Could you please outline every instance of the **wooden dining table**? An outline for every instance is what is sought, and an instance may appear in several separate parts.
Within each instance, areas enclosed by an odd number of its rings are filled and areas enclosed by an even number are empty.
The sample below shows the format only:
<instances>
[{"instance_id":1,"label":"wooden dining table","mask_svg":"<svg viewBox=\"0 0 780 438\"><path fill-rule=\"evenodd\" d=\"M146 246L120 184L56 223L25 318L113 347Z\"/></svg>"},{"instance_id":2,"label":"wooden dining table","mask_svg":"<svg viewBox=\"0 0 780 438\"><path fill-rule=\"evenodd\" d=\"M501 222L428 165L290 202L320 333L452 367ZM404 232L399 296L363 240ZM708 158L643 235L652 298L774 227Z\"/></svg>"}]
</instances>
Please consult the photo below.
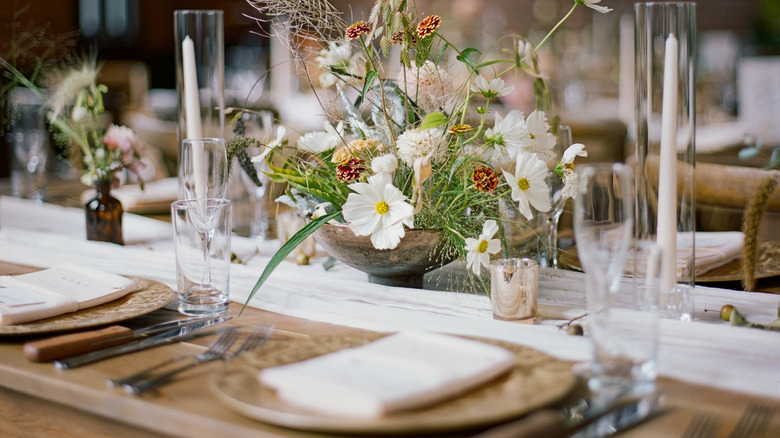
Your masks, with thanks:
<instances>
[{"instance_id":1,"label":"wooden dining table","mask_svg":"<svg viewBox=\"0 0 780 438\"><path fill-rule=\"evenodd\" d=\"M209 337L165 346L117 357L74 369L58 370L50 363L32 363L22 356L22 344L38 337L5 337L0 342L0 436L9 437L57 436L62 437L136 437L140 436L233 437L303 437L324 435L273 426L244 416L220 403L209 390L209 381L230 365L219 361L195 368L157 391L135 396L107 386L107 380L129 374L152 364L180 355L202 352L213 339ZM780 399L761 397L698 385L667 378L659 378L657 391L665 401L656 415L619 435L627 437L680 437L694 420L704 414L712 415L719 420L712 437L728 437L748 407L755 403L763 403L780 413ZM323 335L348 335L365 331L344 326L312 321L248 307L239 315L242 305L231 302L228 314L233 317L227 324L250 328L258 323L275 324L275 330L269 342L281 342ZM124 322L127 327L134 328L177 317L174 310L161 309ZM32 267L0 262L0 274L18 274L33 271ZM774 415L764 437L780 437L780 415ZM482 431L483 427L477 429L449 432L442 436L472 436ZM556 404L562 405L585 390L581 383L570 394Z\"/></svg>"}]
</instances>

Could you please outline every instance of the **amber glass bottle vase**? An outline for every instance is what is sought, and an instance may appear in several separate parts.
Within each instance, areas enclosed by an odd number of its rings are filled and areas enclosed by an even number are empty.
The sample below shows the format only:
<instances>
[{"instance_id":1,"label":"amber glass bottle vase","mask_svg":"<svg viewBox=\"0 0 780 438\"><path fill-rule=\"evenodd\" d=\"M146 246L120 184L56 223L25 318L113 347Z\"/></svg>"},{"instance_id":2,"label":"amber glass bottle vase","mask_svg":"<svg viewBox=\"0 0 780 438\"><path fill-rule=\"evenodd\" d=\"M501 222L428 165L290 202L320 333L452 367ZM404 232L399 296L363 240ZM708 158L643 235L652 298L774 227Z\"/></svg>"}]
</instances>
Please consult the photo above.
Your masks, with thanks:
<instances>
[{"instance_id":1,"label":"amber glass bottle vase","mask_svg":"<svg viewBox=\"0 0 780 438\"><path fill-rule=\"evenodd\" d=\"M111 180L99 180L95 182L96 195L85 205L87 240L110 242L123 245L122 230L122 221L123 209L120 202L110 194L111 186Z\"/></svg>"}]
</instances>

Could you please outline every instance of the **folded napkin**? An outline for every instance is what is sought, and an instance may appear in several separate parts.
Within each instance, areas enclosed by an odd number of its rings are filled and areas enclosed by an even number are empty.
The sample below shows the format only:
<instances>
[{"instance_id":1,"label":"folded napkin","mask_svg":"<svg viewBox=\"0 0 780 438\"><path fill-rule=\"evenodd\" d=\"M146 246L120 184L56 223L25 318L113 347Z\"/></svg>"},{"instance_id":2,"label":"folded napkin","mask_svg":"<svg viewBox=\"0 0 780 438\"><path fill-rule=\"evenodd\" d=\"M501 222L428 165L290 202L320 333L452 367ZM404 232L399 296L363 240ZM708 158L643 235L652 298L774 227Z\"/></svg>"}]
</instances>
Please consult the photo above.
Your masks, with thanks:
<instances>
[{"instance_id":1,"label":"folded napkin","mask_svg":"<svg viewBox=\"0 0 780 438\"><path fill-rule=\"evenodd\" d=\"M445 399L484 383L509 370L514 364L514 355L503 348L475 341L427 332L402 332L356 348L347 349L300 362L265 369L260 372L259 379L263 384L276 390L280 398L297 405L330 414L350 417L373 418L399 411L422 407Z\"/></svg>"},{"instance_id":2,"label":"folded napkin","mask_svg":"<svg viewBox=\"0 0 780 438\"><path fill-rule=\"evenodd\" d=\"M99 305L121 297L135 289L135 282L124 277L104 272L76 264L64 263L45 270L16 276L0 276L0 325L12 325L51 317Z\"/></svg>"},{"instance_id":3,"label":"folded napkin","mask_svg":"<svg viewBox=\"0 0 780 438\"><path fill-rule=\"evenodd\" d=\"M677 236L677 278L687 276L690 271L692 259L695 265L695 274L698 276L741 257L744 238L743 232L695 232L695 254L693 253L694 237L693 232L679 232ZM628 258L626 264L626 271L630 273L634 272L634 265L638 274L643 275L645 271L645 260L642 254L631 253Z\"/></svg>"},{"instance_id":4,"label":"folded napkin","mask_svg":"<svg viewBox=\"0 0 780 438\"><path fill-rule=\"evenodd\" d=\"M744 238L743 232L695 232L695 274L700 275L741 257ZM690 262L693 249L693 233L689 232L678 233L677 242L677 265L678 277L690 272Z\"/></svg>"},{"instance_id":5,"label":"folded napkin","mask_svg":"<svg viewBox=\"0 0 780 438\"><path fill-rule=\"evenodd\" d=\"M145 183L143 191L139 184L129 184L121 186L111 191L111 195L120 201L124 211L134 213L146 213L165 212L169 211L171 202L178 200L178 180L175 176ZM91 189L83 192L81 196L82 203L85 203L95 196L95 190Z\"/></svg>"}]
</instances>

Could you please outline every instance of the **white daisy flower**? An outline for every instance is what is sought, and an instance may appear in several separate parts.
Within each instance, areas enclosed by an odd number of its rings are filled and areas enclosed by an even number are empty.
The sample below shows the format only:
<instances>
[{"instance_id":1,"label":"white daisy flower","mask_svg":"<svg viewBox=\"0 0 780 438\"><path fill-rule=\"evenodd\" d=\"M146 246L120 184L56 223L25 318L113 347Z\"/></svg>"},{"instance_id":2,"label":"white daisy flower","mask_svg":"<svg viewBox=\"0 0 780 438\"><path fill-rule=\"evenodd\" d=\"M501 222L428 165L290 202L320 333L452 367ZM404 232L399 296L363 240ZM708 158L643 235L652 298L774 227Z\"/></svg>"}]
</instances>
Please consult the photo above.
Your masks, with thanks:
<instances>
[{"instance_id":1,"label":"white daisy flower","mask_svg":"<svg viewBox=\"0 0 780 438\"><path fill-rule=\"evenodd\" d=\"M371 164L371 170L376 174L384 173L392 175L396 171L398 167L398 159L392 154L384 154L386 155L377 156L372 159Z\"/></svg>"},{"instance_id":2,"label":"white daisy flower","mask_svg":"<svg viewBox=\"0 0 780 438\"><path fill-rule=\"evenodd\" d=\"M470 238L465 239L465 248L467 252L466 258L467 264L467 268L471 269L475 275L479 275L481 266L489 269L490 254L496 254L501 248L499 239L493 239L493 237L499 229L495 221L491 219L484 222L482 232L477 239Z\"/></svg>"},{"instance_id":3,"label":"white daisy flower","mask_svg":"<svg viewBox=\"0 0 780 438\"><path fill-rule=\"evenodd\" d=\"M428 60L420 67L415 66L400 73L399 82L403 86L404 90L409 97L416 102L418 106L426 112L432 112L446 105L448 98L452 96L454 90L451 77L444 67L438 67L432 61Z\"/></svg>"},{"instance_id":4,"label":"white daisy flower","mask_svg":"<svg viewBox=\"0 0 780 438\"><path fill-rule=\"evenodd\" d=\"M551 206L550 197L550 190L545 181L547 173L547 167L545 163L534 154L529 152L520 151L517 156L515 173L503 172L508 184L512 188L511 198L518 203L519 210L528 220L532 219L533 215L530 207L532 206L539 211L545 212L550 210Z\"/></svg>"},{"instance_id":5,"label":"white daisy flower","mask_svg":"<svg viewBox=\"0 0 780 438\"><path fill-rule=\"evenodd\" d=\"M349 188L355 192L350 194L342 209L342 213L350 228L358 236L371 236L371 242L376 249L394 249L405 234L404 225L413 228L413 208L399 189L392 185L390 176L384 173L380 173L369 178L367 183L360 183L350 184Z\"/></svg>"},{"instance_id":6,"label":"white daisy flower","mask_svg":"<svg viewBox=\"0 0 780 438\"><path fill-rule=\"evenodd\" d=\"M436 162L440 157L443 152L444 138L443 132L438 129L427 129L425 130L407 130L396 139L396 145L398 157L411 167L417 158L430 157L432 162Z\"/></svg>"},{"instance_id":7,"label":"white daisy flower","mask_svg":"<svg viewBox=\"0 0 780 438\"><path fill-rule=\"evenodd\" d=\"M335 147L341 143L341 138L340 134L342 130L342 125L340 122L336 129L333 126L326 122L324 125L324 131L315 131L309 132L299 138L297 142L297 149L314 154L319 154L335 148Z\"/></svg>"},{"instance_id":8,"label":"white daisy flower","mask_svg":"<svg viewBox=\"0 0 780 438\"><path fill-rule=\"evenodd\" d=\"M574 0L576 4L583 5L595 10L603 14L609 13L612 9L604 6L596 5L602 1L600 0Z\"/></svg>"},{"instance_id":9,"label":"white daisy flower","mask_svg":"<svg viewBox=\"0 0 780 438\"><path fill-rule=\"evenodd\" d=\"M481 75L478 75L472 84L471 91L480 93L485 97L489 99L505 96L509 94L513 90L513 86L506 87L503 79L497 77L488 81Z\"/></svg>"},{"instance_id":10,"label":"white daisy flower","mask_svg":"<svg viewBox=\"0 0 780 438\"><path fill-rule=\"evenodd\" d=\"M550 127L546 120L546 114L541 111L533 111L526 119L526 124L529 134L530 141L524 145L525 150L536 154L540 159L546 163L555 161L556 155L554 150L556 143L556 138L550 131Z\"/></svg>"}]
</instances>

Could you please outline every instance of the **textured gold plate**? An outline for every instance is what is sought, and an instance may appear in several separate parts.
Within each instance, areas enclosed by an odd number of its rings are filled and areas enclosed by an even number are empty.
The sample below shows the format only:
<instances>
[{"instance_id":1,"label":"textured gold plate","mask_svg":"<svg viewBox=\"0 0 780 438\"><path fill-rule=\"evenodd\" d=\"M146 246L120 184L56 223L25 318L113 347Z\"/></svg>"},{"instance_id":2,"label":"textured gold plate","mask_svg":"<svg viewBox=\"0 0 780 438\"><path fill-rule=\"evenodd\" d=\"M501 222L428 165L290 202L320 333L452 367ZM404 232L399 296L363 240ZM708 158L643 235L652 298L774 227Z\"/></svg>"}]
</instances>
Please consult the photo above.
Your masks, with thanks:
<instances>
[{"instance_id":1,"label":"textured gold plate","mask_svg":"<svg viewBox=\"0 0 780 438\"><path fill-rule=\"evenodd\" d=\"M780 242L768 241L763 241L759 243L759 253L758 262L755 275L755 279L767 278L780 275ZM719 282L740 281L744 278L742 267L742 259L740 258L718 267L699 275L695 278L696 283L710 283ZM576 247L573 246L561 252L559 258L559 263L565 268L579 271L583 271L578 256Z\"/></svg>"},{"instance_id":2,"label":"textured gold plate","mask_svg":"<svg viewBox=\"0 0 780 438\"><path fill-rule=\"evenodd\" d=\"M7 326L0 326L0 336L17 336L43 334L81 329L114 323L137 317L161 308L170 302L174 296L173 290L164 284L154 281L137 277L127 276L136 282L136 290L116 300L101 305L54 317L31 322Z\"/></svg>"},{"instance_id":3,"label":"textured gold plate","mask_svg":"<svg viewBox=\"0 0 780 438\"><path fill-rule=\"evenodd\" d=\"M512 370L488 384L447 401L422 409L408 411L374 419L353 419L334 416L306 409L281 400L272 389L264 386L258 381L258 372L264 368L300 361L346 348L356 347L388 335L373 333L351 334L315 337L308 339L271 340L263 349L247 352L226 366L224 372L215 375L211 382L212 391L223 404L241 414L263 422L294 429L329 433L374 434L427 433L469 429L493 424L517 417L561 399L575 386L576 379L569 364L530 348L497 341L478 339L505 348L515 353L516 365Z\"/></svg>"}]
</instances>

